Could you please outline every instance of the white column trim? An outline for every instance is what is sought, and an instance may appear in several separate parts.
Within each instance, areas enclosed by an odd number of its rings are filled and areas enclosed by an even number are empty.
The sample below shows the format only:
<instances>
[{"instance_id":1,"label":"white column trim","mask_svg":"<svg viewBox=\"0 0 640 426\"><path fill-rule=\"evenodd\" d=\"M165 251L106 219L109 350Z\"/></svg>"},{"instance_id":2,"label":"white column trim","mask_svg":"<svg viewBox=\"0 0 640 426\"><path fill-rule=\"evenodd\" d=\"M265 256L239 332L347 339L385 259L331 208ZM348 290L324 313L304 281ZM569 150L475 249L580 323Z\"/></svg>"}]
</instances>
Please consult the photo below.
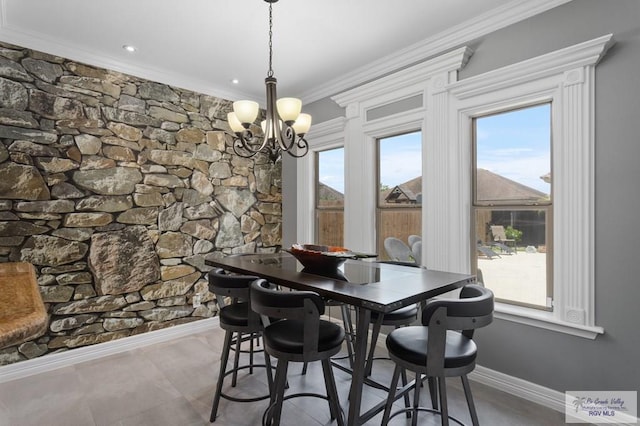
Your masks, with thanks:
<instances>
[{"instance_id":1,"label":"white column trim","mask_svg":"<svg viewBox=\"0 0 640 426\"><path fill-rule=\"evenodd\" d=\"M427 122L424 135L423 166L423 228L422 233L424 266L431 269L465 273L469 272L470 264L468 251L460 249L468 246L469 225L468 216L469 207L468 203L469 195L467 185L461 185L468 173L469 165L465 163L461 153L465 148L451 142L452 136L456 134L451 125L451 117L450 96L446 89L450 83L455 82L455 76L446 71L430 78L427 100Z\"/></svg>"}]
</instances>

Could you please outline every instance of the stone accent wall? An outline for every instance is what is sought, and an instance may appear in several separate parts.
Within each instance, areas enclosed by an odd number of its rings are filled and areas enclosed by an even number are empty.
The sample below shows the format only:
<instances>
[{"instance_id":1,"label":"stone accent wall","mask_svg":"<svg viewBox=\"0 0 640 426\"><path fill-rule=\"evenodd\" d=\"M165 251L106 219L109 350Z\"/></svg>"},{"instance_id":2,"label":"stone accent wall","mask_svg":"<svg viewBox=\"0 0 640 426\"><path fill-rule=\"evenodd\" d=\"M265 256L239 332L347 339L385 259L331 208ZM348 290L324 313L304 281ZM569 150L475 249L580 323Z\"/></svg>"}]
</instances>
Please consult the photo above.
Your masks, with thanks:
<instances>
[{"instance_id":1,"label":"stone accent wall","mask_svg":"<svg viewBox=\"0 0 640 426\"><path fill-rule=\"evenodd\" d=\"M281 236L281 163L273 164L263 154L247 160L233 154L226 118L231 102L14 46L0 43L0 262L25 261L35 264L42 295L50 316L48 332L36 340L0 350L0 365L180 324L215 315L218 307L207 287L205 257L237 253L278 250ZM192 301L197 293L202 305L194 309Z\"/></svg>"}]
</instances>

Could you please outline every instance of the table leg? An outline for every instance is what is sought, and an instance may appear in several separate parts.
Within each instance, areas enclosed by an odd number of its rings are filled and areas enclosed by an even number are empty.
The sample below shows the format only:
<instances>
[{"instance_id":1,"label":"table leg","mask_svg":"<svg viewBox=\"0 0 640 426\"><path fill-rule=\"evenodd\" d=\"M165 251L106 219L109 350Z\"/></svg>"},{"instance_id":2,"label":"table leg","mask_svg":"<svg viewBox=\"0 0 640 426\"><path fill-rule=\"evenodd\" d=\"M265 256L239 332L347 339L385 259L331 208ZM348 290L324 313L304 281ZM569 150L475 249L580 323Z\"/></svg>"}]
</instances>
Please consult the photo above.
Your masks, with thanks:
<instances>
[{"instance_id":1,"label":"table leg","mask_svg":"<svg viewBox=\"0 0 640 426\"><path fill-rule=\"evenodd\" d=\"M365 366L368 342L368 331L371 315L371 311L361 307L357 307L357 313L356 340L354 350L355 354L353 367L352 380L349 396L349 409L347 423L348 426L360 426L361 400L365 377Z\"/></svg>"}]
</instances>

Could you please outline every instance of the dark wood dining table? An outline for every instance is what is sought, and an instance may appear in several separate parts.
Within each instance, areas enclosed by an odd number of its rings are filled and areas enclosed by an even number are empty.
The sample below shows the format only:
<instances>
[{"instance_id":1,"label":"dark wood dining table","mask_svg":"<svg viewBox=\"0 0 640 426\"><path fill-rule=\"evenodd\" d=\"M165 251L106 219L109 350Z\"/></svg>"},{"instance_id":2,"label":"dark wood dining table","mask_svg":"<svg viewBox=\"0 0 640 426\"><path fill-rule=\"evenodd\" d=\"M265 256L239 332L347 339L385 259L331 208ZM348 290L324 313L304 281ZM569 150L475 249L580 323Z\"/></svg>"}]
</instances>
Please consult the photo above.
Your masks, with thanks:
<instances>
[{"instance_id":1,"label":"dark wood dining table","mask_svg":"<svg viewBox=\"0 0 640 426\"><path fill-rule=\"evenodd\" d=\"M348 260L336 271L306 271L293 256L285 252L266 254L255 254L206 259L206 264L233 272L258 276L276 284L298 290L313 291L328 299L351 305L357 311L356 339L354 347L354 358L347 424L350 426L361 425L376 415L384 407L384 401L361 414L361 403L363 387L365 380L365 366L369 334L358 330L368 330L372 311L386 313L442 294L476 281L475 276L471 275L431 270L407 266L360 260Z\"/></svg>"}]
</instances>

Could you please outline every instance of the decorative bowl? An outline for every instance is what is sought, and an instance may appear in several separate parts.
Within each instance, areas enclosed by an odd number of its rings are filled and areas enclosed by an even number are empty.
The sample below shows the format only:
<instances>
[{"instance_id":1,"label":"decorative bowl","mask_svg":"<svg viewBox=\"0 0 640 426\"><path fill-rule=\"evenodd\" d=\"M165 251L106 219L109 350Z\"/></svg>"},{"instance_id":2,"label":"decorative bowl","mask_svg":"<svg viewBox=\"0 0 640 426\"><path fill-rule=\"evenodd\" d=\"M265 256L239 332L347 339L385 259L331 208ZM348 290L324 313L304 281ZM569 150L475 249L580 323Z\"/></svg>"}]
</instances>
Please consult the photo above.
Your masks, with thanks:
<instances>
[{"instance_id":1,"label":"decorative bowl","mask_svg":"<svg viewBox=\"0 0 640 426\"><path fill-rule=\"evenodd\" d=\"M304 267L305 271L314 271L318 272L327 271L334 271L347 260L356 258L357 255L342 247L311 245L301 245L295 244L289 249L283 250L293 255Z\"/></svg>"}]
</instances>

